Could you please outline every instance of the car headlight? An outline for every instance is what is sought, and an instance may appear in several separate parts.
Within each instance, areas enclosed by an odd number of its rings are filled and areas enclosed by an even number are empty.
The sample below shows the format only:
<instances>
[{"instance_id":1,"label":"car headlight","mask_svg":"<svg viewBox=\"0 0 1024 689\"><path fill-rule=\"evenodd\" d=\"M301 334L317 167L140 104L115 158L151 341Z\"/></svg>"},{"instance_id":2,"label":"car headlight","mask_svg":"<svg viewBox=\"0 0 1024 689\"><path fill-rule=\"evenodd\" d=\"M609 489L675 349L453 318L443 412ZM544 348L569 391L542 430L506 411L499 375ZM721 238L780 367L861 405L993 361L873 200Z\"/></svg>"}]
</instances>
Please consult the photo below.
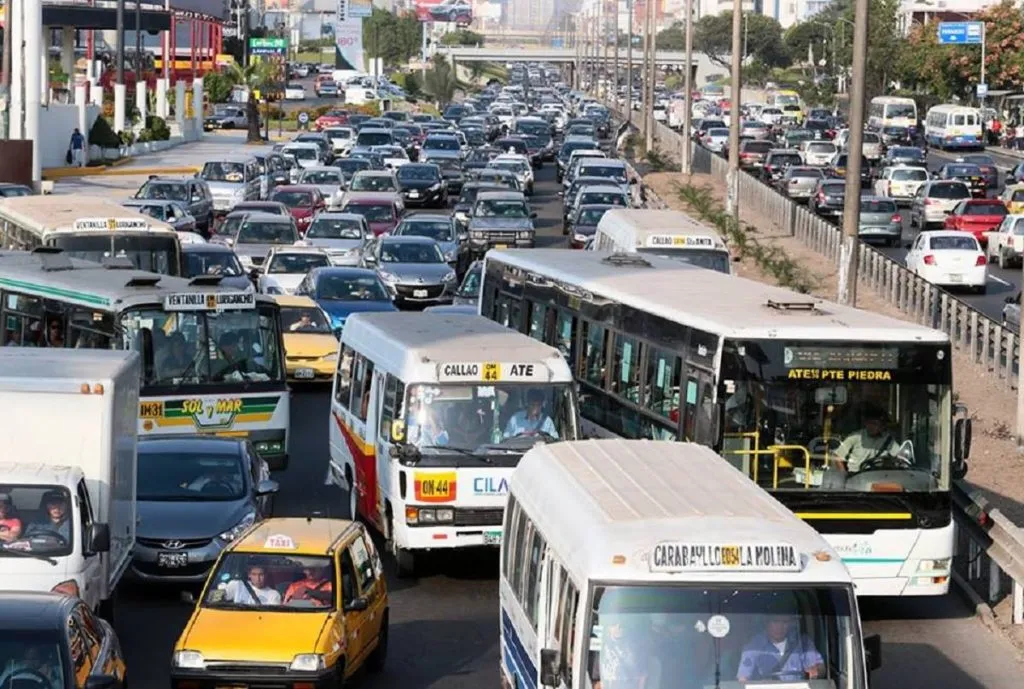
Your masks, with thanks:
<instances>
[{"instance_id":1,"label":"car headlight","mask_svg":"<svg viewBox=\"0 0 1024 689\"><path fill-rule=\"evenodd\" d=\"M395 275L386 271L379 271L378 273L382 280L388 283L397 283L399 280L398 276Z\"/></svg>"},{"instance_id":2,"label":"car headlight","mask_svg":"<svg viewBox=\"0 0 1024 689\"><path fill-rule=\"evenodd\" d=\"M531 231L518 231L516 236L520 239L528 239L532 237L534 233Z\"/></svg>"},{"instance_id":3,"label":"car headlight","mask_svg":"<svg viewBox=\"0 0 1024 689\"><path fill-rule=\"evenodd\" d=\"M456 274L453 270L444 275L443 280L444 282L449 283L455 282L457 278Z\"/></svg>"},{"instance_id":4,"label":"car headlight","mask_svg":"<svg viewBox=\"0 0 1024 689\"><path fill-rule=\"evenodd\" d=\"M172 659L172 664L176 667L180 668L201 670L205 669L205 660L203 656L200 652L191 650L183 650L174 652Z\"/></svg>"},{"instance_id":5,"label":"car headlight","mask_svg":"<svg viewBox=\"0 0 1024 689\"><path fill-rule=\"evenodd\" d=\"M430 191L437 191L441 189L441 184L442 183L439 182L432 184L429 188Z\"/></svg>"},{"instance_id":6,"label":"car headlight","mask_svg":"<svg viewBox=\"0 0 1024 689\"><path fill-rule=\"evenodd\" d=\"M332 362L337 360L337 352L335 351L321 357L321 360L327 362Z\"/></svg>"},{"instance_id":7,"label":"car headlight","mask_svg":"<svg viewBox=\"0 0 1024 689\"><path fill-rule=\"evenodd\" d=\"M578 242L585 242L588 238L587 236L582 234L574 233L574 240Z\"/></svg>"},{"instance_id":8,"label":"car headlight","mask_svg":"<svg viewBox=\"0 0 1024 689\"><path fill-rule=\"evenodd\" d=\"M232 528L218 535L218 538L226 542L230 542L237 538L243 532L254 524L256 520L256 516L255 512L249 512Z\"/></svg>"},{"instance_id":9,"label":"car headlight","mask_svg":"<svg viewBox=\"0 0 1024 689\"><path fill-rule=\"evenodd\" d=\"M324 658L322 654L308 653L303 654L297 654L294 658L289 667L289 671L312 672L320 671L325 668Z\"/></svg>"},{"instance_id":10,"label":"car headlight","mask_svg":"<svg viewBox=\"0 0 1024 689\"><path fill-rule=\"evenodd\" d=\"M485 233L482 231L472 231L471 233L471 237L475 239L481 239L485 238Z\"/></svg>"}]
</instances>

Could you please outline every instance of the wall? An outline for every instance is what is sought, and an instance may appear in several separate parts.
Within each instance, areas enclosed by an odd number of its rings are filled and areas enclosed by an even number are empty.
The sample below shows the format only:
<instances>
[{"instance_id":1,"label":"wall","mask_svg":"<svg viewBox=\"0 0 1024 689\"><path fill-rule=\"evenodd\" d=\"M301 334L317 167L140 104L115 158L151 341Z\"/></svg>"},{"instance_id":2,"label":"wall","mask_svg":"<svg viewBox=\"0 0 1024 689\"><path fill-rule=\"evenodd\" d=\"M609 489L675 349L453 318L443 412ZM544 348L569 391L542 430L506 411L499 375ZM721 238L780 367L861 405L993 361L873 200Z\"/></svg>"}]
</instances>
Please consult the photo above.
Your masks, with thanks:
<instances>
[{"instance_id":1,"label":"wall","mask_svg":"<svg viewBox=\"0 0 1024 689\"><path fill-rule=\"evenodd\" d=\"M40 150L41 164L43 168L62 167L66 165L65 158L73 131L78 125L78 108L74 105L59 105L53 104L48 108L40 108L40 132L46 133L41 138L39 146ZM87 105L86 110L87 131L82 133L86 135L100 113L100 107L93 105Z\"/></svg>"}]
</instances>

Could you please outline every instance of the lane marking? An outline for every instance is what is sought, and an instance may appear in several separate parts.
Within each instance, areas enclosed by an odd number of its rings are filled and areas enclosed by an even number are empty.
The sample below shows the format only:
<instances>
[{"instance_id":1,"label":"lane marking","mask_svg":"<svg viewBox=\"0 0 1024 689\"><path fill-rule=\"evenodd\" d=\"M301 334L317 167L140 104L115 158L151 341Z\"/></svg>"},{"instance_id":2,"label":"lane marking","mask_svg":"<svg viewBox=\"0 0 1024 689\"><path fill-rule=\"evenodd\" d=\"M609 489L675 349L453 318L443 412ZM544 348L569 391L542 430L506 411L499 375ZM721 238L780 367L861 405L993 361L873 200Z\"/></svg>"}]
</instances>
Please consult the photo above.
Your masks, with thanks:
<instances>
[{"instance_id":1,"label":"lane marking","mask_svg":"<svg viewBox=\"0 0 1024 689\"><path fill-rule=\"evenodd\" d=\"M988 275L989 279L1005 286L1012 286L1010 283L998 277L992 275Z\"/></svg>"}]
</instances>

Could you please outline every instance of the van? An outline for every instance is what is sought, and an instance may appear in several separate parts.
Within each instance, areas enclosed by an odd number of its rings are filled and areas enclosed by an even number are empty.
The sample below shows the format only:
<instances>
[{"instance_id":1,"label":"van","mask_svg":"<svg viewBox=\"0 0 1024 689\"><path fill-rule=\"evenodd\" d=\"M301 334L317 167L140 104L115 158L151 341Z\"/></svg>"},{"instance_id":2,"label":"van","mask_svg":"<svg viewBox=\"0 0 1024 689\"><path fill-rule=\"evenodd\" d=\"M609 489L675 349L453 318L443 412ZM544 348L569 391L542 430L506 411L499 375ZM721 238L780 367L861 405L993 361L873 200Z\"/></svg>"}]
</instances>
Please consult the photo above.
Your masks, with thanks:
<instances>
[{"instance_id":1,"label":"van","mask_svg":"<svg viewBox=\"0 0 1024 689\"><path fill-rule=\"evenodd\" d=\"M648 254L655 254L731 275L730 252L726 243L716 230L696 220L682 211L642 209L617 209L609 209L599 221L592 246L592 250Z\"/></svg>"},{"instance_id":2,"label":"van","mask_svg":"<svg viewBox=\"0 0 1024 689\"><path fill-rule=\"evenodd\" d=\"M263 175L257 158L250 156L229 156L224 158L205 162L197 177L206 181L213 198L214 215L218 218L227 214L237 203L260 200Z\"/></svg>"}]
</instances>

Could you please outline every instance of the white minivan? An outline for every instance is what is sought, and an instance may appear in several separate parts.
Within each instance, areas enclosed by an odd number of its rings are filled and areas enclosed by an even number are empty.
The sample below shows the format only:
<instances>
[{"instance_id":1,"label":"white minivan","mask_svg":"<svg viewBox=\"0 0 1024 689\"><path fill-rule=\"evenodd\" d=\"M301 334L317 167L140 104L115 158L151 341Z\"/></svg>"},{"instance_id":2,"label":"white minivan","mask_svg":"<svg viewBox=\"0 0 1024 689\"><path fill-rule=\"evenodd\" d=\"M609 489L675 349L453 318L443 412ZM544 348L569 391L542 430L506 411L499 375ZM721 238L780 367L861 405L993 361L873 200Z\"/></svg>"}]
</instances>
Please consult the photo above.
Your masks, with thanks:
<instances>
[{"instance_id":1,"label":"white minivan","mask_svg":"<svg viewBox=\"0 0 1024 689\"><path fill-rule=\"evenodd\" d=\"M653 254L731 275L731 255L726 243L718 232L681 211L673 210L629 209L614 208L607 211L598 223L594 240L590 245L591 250L647 254Z\"/></svg>"}]
</instances>

